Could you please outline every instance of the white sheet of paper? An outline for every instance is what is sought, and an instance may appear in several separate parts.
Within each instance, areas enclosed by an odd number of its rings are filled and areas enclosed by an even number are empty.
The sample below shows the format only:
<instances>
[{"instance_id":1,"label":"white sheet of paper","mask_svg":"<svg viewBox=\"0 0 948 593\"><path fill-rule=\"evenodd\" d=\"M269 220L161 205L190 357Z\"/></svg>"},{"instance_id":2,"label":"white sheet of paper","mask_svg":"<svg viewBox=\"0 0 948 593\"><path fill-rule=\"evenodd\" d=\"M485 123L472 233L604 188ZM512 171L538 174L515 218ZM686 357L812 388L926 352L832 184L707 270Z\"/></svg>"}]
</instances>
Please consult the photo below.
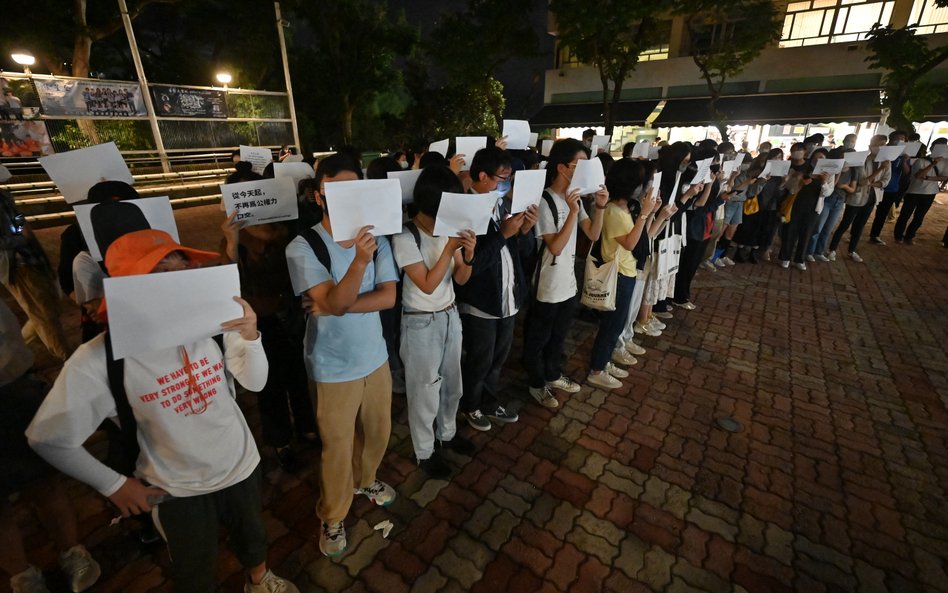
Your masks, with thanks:
<instances>
[{"instance_id":1,"label":"white sheet of paper","mask_svg":"<svg viewBox=\"0 0 948 593\"><path fill-rule=\"evenodd\" d=\"M746 156L746 153L737 153L737 154L734 160L736 164L733 166L735 166L735 170L740 170L740 168Z\"/></svg>"},{"instance_id":2,"label":"white sheet of paper","mask_svg":"<svg viewBox=\"0 0 948 593\"><path fill-rule=\"evenodd\" d=\"M546 174L546 170L522 170L514 173L511 213L516 214L525 211L528 207L539 203L542 193L545 188Z\"/></svg>"},{"instance_id":3,"label":"white sheet of paper","mask_svg":"<svg viewBox=\"0 0 948 593\"><path fill-rule=\"evenodd\" d=\"M220 325L224 322L240 318L243 314L242 307L232 297L241 295L238 270L236 264L224 266L111 278L104 278L104 290L108 306L109 328L116 360L192 343L222 333Z\"/></svg>"},{"instance_id":4,"label":"white sheet of paper","mask_svg":"<svg viewBox=\"0 0 948 593\"><path fill-rule=\"evenodd\" d=\"M523 150L528 148L531 133L529 123L525 120L508 120L506 118L503 122L503 130L502 135L507 137L507 148L511 150Z\"/></svg>"},{"instance_id":5,"label":"white sheet of paper","mask_svg":"<svg viewBox=\"0 0 948 593\"><path fill-rule=\"evenodd\" d=\"M844 158L845 164L851 167L863 167L870 153L868 150L867 151L849 152L844 154Z\"/></svg>"},{"instance_id":6,"label":"white sheet of paper","mask_svg":"<svg viewBox=\"0 0 948 593\"><path fill-rule=\"evenodd\" d=\"M712 157L701 160L697 162L697 171L692 181L692 184L704 183L708 180L710 173L710 168L713 163L714 158Z\"/></svg>"},{"instance_id":7,"label":"white sheet of paper","mask_svg":"<svg viewBox=\"0 0 948 593\"><path fill-rule=\"evenodd\" d=\"M568 191L572 191L575 188L579 188L581 195L588 195L597 192L605 182L605 177L602 166L601 160L597 158L578 160Z\"/></svg>"},{"instance_id":8,"label":"white sheet of paper","mask_svg":"<svg viewBox=\"0 0 948 593\"><path fill-rule=\"evenodd\" d=\"M607 147L593 143L590 148L590 154L591 158L595 157L601 152L607 152Z\"/></svg>"},{"instance_id":9,"label":"white sheet of paper","mask_svg":"<svg viewBox=\"0 0 948 593\"><path fill-rule=\"evenodd\" d=\"M648 141L643 141L635 144L632 153L631 158L638 159L649 159L649 149L652 147Z\"/></svg>"},{"instance_id":10,"label":"white sheet of paper","mask_svg":"<svg viewBox=\"0 0 948 593\"><path fill-rule=\"evenodd\" d=\"M549 156L551 150L555 140L543 139L541 147L541 156Z\"/></svg>"},{"instance_id":11,"label":"white sheet of paper","mask_svg":"<svg viewBox=\"0 0 948 593\"><path fill-rule=\"evenodd\" d=\"M878 124L875 133L877 135L883 135L887 136L895 130L891 127L885 124Z\"/></svg>"},{"instance_id":12,"label":"white sheet of paper","mask_svg":"<svg viewBox=\"0 0 948 593\"><path fill-rule=\"evenodd\" d=\"M652 146L649 148L648 159L650 160L654 160L658 159L660 149L661 148L656 146Z\"/></svg>"},{"instance_id":13,"label":"white sheet of paper","mask_svg":"<svg viewBox=\"0 0 948 593\"><path fill-rule=\"evenodd\" d=\"M434 236L442 236L457 237L461 231L472 230L478 235L485 235L499 197L497 193L491 192L484 194L461 194L446 192L442 194L433 232Z\"/></svg>"},{"instance_id":14,"label":"white sheet of paper","mask_svg":"<svg viewBox=\"0 0 948 593\"><path fill-rule=\"evenodd\" d=\"M315 177L315 172L312 166L307 163L301 162L289 162L285 161L281 163L274 163L274 178L289 178L293 181L294 189L298 186L299 182L304 179L311 179ZM299 155L290 155L294 157Z\"/></svg>"},{"instance_id":15,"label":"white sheet of paper","mask_svg":"<svg viewBox=\"0 0 948 593\"><path fill-rule=\"evenodd\" d=\"M240 155L239 157L241 161L246 161L251 163L253 171L261 175L268 164L273 163L273 157L272 152L269 148L240 145L239 148Z\"/></svg>"},{"instance_id":16,"label":"white sheet of paper","mask_svg":"<svg viewBox=\"0 0 948 593\"><path fill-rule=\"evenodd\" d=\"M659 189L661 185L662 177L662 171L655 171L651 182L651 186L654 195L658 196Z\"/></svg>"},{"instance_id":17,"label":"white sheet of paper","mask_svg":"<svg viewBox=\"0 0 948 593\"><path fill-rule=\"evenodd\" d=\"M245 226L250 226L297 219L299 212L295 185L290 177L282 177L229 184L220 185L226 216L229 216L238 209L236 220L243 222Z\"/></svg>"},{"instance_id":18,"label":"white sheet of paper","mask_svg":"<svg viewBox=\"0 0 948 593\"><path fill-rule=\"evenodd\" d=\"M530 134L529 141L529 147L536 147L539 138L539 134L531 132Z\"/></svg>"},{"instance_id":19,"label":"white sheet of paper","mask_svg":"<svg viewBox=\"0 0 948 593\"><path fill-rule=\"evenodd\" d=\"M67 203L74 203L88 199L88 189L103 180L118 181L133 184L134 180L114 142L109 142L104 144L41 157L38 160L64 197Z\"/></svg>"},{"instance_id":20,"label":"white sheet of paper","mask_svg":"<svg viewBox=\"0 0 948 593\"><path fill-rule=\"evenodd\" d=\"M129 200L123 200L124 204L133 204L141 210L151 229L166 231L175 241L179 241L179 236L171 204L167 196ZM99 204L79 204L73 207L79 227L89 249L89 253L97 261L102 261L104 257L96 241L91 221L91 211Z\"/></svg>"},{"instance_id":21,"label":"white sheet of paper","mask_svg":"<svg viewBox=\"0 0 948 593\"><path fill-rule=\"evenodd\" d=\"M548 161L544 160L545 161L541 161L538 166L539 169L546 169L547 167Z\"/></svg>"},{"instance_id":22,"label":"white sheet of paper","mask_svg":"<svg viewBox=\"0 0 948 593\"><path fill-rule=\"evenodd\" d=\"M879 150L875 157L874 162L879 163L887 161L893 161L902 155L904 147L902 146L882 146Z\"/></svg>"},{"instance_id":23,"label":"white sheet of paper","mask_svg":"<svg viewBox=\"0 0 948 593\"><path fill-rule=\"evenodd\" d=\"M471 163L477 151L486 148L487 144L487 136L481 136L477 137L455 137L456 149L456 153L463 155L465 163L460 170L464 171L470 170Z\"/></svg>"},{"instance_id":24,"label":"white sheet of paper","mask_svg":"<svg viewBox=\"0 0 948 593\"><path fill-rule=\"evenodd\" d=\"M288 163L303 162L303 156L298 154L290 154L285 157L282 161L284 163Z\"/></svg>"},{"instance_id":25,"label":"white sheet of paper","mask_svg":"<svg viewBox=\"0 0 948 593\"><path fill-rule=\"evenodd\" d=\"M922 146L922 142L909 142L904 145L904 149L903 154L907 155L910 157L915 158L918 154L919 150Z\"/></svg>"},{"instance_id":26,"label":"white sheet of paper","mask_svg":"<svg viewBox=\"0 0 948 593\"><path fill-rule=\"evenodd\" d=\"M422 169L414 170L396 171L387 173L388 179L397 179L400 185L402 200L405 204L413 202L413 191L418 179L422 172Z\"/></svg>"},{"instance_id":27,"label":"white sheet of paper","mask_svg":"<svg viewBox=\"0 0 948 593\"><path fill-rule=\"evenodd\" d=\"M831 159L823 158L818 161L814 167L813 175L817 175L823 172L827 172L831 175L835 175L840 174L845 163L845 159Z\"/></svg>"},{"instance_id":28,"label":"white sheet of paper","mask_svg":"<svg viewBox=\"0 0 948 593\"><path fill-rule=\"evenodd\" d=\"M337 242L345 241L355 238L360 228L367 225L375 226L371 233L376 237L401 233L402 227L402 190L398 179L384 179L380 180L361 180L325 183L325 194L331 219L333 239Z\"/></svg>"},{"instance_id":29,"label":"white sheet of paper","mask_svg":"<svg viewBox=\"0 0 948 593\"><path fill-rule=\"evenodd\" d=\"M788 160L768 160L760 176L761 177L781 177L786 176L789 172L791 162Z\"/></svg>"},{"instance_id":30,"label":"white sheet of paper","mask_svg":"<svg viewBox=\"0 0 948 593\"><path fill-rule=\"evenodd\" d=\"M444 139L432 143L429 145L428 152L435 152L440 154L446 157L449 149L449 139Z\"/></svg>"},{"instance_id":31,"label":"white sheet of paper","mask_svg":"<svg viewBox=\"0 0 948 593\"><path fill-rule=\"evenodd\" d=\"M601 147L607 152L609 152L611 145L611 135L597 135L593 137L592 145L597 145ZM596 155L595 151L593 154Z\"/></svg>"},{"instance_id":32,"label":"white sheet of paper","mask_svg":"<svg viewBox=\"0 0 948 593\"><path fill-rule=\"evenodd\" d=\"M730 161L725 161L722 165L722 173L724 178L729 178L735 169L737 164L737 160L732 160Z\"/></svg>"},{"instance_id":33,"label":"white sheet of paper","mask_svg":"<svg viewBox=\"0 0 948 593\"><path fill-rule=\"evenodd\" d=\"M948 144L938 144L931 147L931 158L944 158L948 157Z\"/></svg>"}]
</instances>

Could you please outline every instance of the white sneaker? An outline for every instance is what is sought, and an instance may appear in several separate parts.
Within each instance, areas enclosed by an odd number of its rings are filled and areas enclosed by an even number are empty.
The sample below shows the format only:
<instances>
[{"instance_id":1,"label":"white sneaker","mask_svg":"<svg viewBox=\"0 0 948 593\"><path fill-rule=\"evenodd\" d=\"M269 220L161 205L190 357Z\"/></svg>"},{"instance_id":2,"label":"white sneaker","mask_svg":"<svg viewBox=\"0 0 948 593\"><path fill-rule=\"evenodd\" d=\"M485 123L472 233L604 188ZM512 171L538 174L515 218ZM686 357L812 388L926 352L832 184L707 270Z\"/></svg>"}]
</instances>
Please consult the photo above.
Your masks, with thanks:
<instances>
[{"instance_id":1,"label":"white sneaker","mask_svg":"<svg viewBox=\"0 0 948 593\"><path fill-rule=\"evenodd\" d=\"M615 349L612 354L612 362L626 366L631 366L637 364L637 359L623 348L619 349Z\"/></svg>"},{"instance_id":2,"label":"white sneaker","mask_svg":"<svg viewBox=\"0 0 948 593\"><path fill-rule=\"evenodd\" d=\"M763 252L762 256L764 260L768 262L771 261L771 254L770 249L768 249Z\"/></svg>"},{"instance_id":3,"label":"white sneaker","mask_svg":"<svg viewBox=\"0 0 948 593\"><path fill-rule=\"evenodd\" d=\"M666 324L661 321L656 317L651 316L644 326L655 330L662 331L667 328Z\"/></svg>"},{"instance_id":4,"label":"white sneaker","mask_svg":"<svg viewBox=\"0 0 948 593\"><path fill-rule=\"evenodd\" d=\"M730 258L725 256L721 258L727 266L732 266L736 265L734 261Z\"/></svg>"},{"instance_id":5,"label":"white sneaker","mask_svg":"<svg viewBox=\"0 0 948 593\"><path fill-rule=\"evenodd\" d=\"M806 271L807 269L806 264L801 262L796 264L797 269L798 269L801 271Z\"/></svg>"},{"instance_id":6,"label":"white sneaker","mask_svg":"<svg viewBox=\"0 0 948 593\"><path fill-rule=\"evenodd\" d=\"M716 266L709 261L711 260L704 260L700 265L700 267L710 272L716 272L717 270Z\"/></svg>"},{"instance_id":7,"label":"white sneaker","mask_svg":"<svg viewBox=\"0 0 948 593\"><path fill-rule=\"evenodd\" d=\"M70 587L73 593L78 593L87 589L96 583L101 574L101 568L84 546L76 545L59 556L59 564L68 579Z\"/></svg>"},{"instance_id":8,"label":"white sneaker","mask_svg":"<svg viewBox=\"0 0 948 593\"><path fill-rule=\"evenodd\" d=\"M636 321L633 327L635 333L637 333L653 337L661 336L661 331L641 324Z\"/></svg>"},{"instance_id":9,"label":"white sneaker","mask_svg":"<svg viewBox=\"0 0 948 593\"><path fill-rule=\"evenodd\" d=\"M646 349L641 346L630 340L624 344L625 349L632 355L641 356L646 353Z\"/></svg>"},{"instance_id":10,"label":"white sneaker","mask_svg":"<svg viewBox=\"0 0 948 593\"><path fill-rule=\"evenodd\" d=\"M714 263L713 265L717 268L723 268L727 265L724 261L723 262L724 258L718 258Z\"/></svg>"},{"instance_id":11,"label":"white sneaker","mask_svg":"<svg viewBox=\"0 0 948 593\"><path fill-rule=\"evenodd\" d=\"M622 382L612 376L607 372L603 371L598 373L590 373L587 377L587 382L603 389L611 390L622 386Z\"/></svg>"},{"instance_id":12,"label":"white sneaker","mask_svg":"<svg viewBox=\"0 0 948 593\"><path fill-rule=\"evenodd\" d=\"M373 483L366 487L353 489L354 495L362 494L366 496L378 506L387 506L394 502L397 495L396 491L389 485L379 480L375 480Z\"/></svg>"},{"instance_id":13,"label":"white sneaker","mask_svg":"<svg viewBox=\"0 0 948 593\"><path fill-rule=\"evenodd\" d=\"M45 583L43 575L35 566L29 566L28 569L10 578L10 586L13 593L50 593Z\"/></svg>"},{"instance_id":14,"label":"white sneaker","mask_svg":"<svg viewBox=\"0 0 948 593\"><path fill-rule=\"evenodd\" d=\"M816 256L816 260L820 261L821 262L830 262L831 260L826 256L822 254L820 254Z\"/></svg>"},{"instance_id":15,"label":"white sneaker","mask_svg":"<svg viewBox=\"0 0 948 593\"><path fill-rule=\"evenodd\" d=\"M683 302L685 303L680 303L674 302L675 306L683 309L689 311L696 310L696 305L689 301Z\"/></svg>"},{"instance_id":16,"label":"white sneaker","mask_svg":"<svg viewBox=\"0 0 948 593\"><path fill-rule=\"evenodd\" d=\"M287 580L277 576L271 571L267 569L259 584L246 583L244 589L244 593L299 593L299 589L294 584Z\"/></svg>"},{"instance_id":17,"label":"white sneaker","mask_svg":"<svg viewBox=\"0 0 948 593\"><path fill-rule=\"evenodd\" d=\"M788 261L781 261L780 263L781 267L785 269L789 268L790 262Z\"/></svg>"},{"instance_id":18,"label":"white sneaker","mask_svg":"<svg viewBox=\"0 0 948 593\"><path fill-rule=\"evenodd\" d=\"M811 262L815 262L816 260L816 258L812 255L808 255L810 254L806 255L806 261Z\"/></svg>"},{"instance_id":19,"label":"white sneaker","mask_svg":"<svg viewBox=\"0 0 948 593\"><path fill-rule=\"evenodd\" d=\"M858 253L854 252L853 252L849 254L851 259L855 262L858 263L862 263L864 262L863 258L860 257Z\"/></svg>"},{"instance_id":20,"label":"white sneaker","mask_svg":"<svg viewBox=\"0 0 948 593\"><path fill-rule=\"evenodd\" d=\"M547 383L547 387L560 390L569 393L578 393L581 389L580 385L569 378L562 375L557 380Z\"/></svg>"},{"instance_id":21,"label":"white sneaker","mask_svg":"<svg viewBox=\"0 0 948 593\"><path fill-rule=\"evenodd\" d=\"M605 372L614 378L621 379L629 377L629 372L617 366L611 362L606 363Z\"/></svg>"},{"instance_id":22,"label":"white sneaker","mask_svg":"<svg viewBox=\"0 0 948 593\"><path fill-rule=\"evenodd\" d=\"M541 388L534 388L530 387L528 390L531 396L540 404L544 407L551 409L556 409L560 405L553 395L548 386L545 386Z\"/></svg>"},{"instance_id":23,"label":"white sneaker","mask_svg":"<svg viewBox=\"0 0 948 593\"><path fill-rule=\"evenodd\" d=\"M837 252L834 250L829 252L828 256L828 260L832 262L838 261L837 260Z\"/></svg>"},{"instance_id":24,"label":"white sneaker","mask_svg":"<svg viewBox=\"0 0 948 593\"><path fill-rule=\"evenodd\" d=\"M320 531L319 546L320 551L327 557L332 557L339 556L347 550L347 539L344 525L341 521L330 525L330 524L323 523Z\"/></svg>"}]
</instances>

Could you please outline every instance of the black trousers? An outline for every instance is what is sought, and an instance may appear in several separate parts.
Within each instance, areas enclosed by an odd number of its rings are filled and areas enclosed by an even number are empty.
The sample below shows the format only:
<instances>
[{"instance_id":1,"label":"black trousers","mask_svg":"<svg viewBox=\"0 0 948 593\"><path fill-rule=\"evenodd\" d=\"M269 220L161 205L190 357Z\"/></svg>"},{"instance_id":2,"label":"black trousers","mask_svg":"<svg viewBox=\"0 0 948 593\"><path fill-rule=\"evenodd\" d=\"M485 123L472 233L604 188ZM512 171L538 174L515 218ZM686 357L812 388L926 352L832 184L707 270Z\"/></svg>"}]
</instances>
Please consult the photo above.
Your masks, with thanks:
<instances>
[{"instance_id":1,"label":"black trousers","mask_svg":"<svg viewBox=\"0 0 948 593\"><path fill-rule=\"evenodd\" d=\"M854 253L858 247L861 235L874 207L871 197L869 202L862 206L854 206L846 205L842 219L833 236L829 247L830 251L836 251L844 233L850 229L850 240L848 249L848 253Z\"/></svg>"},{"instance_id":2,"label":"black trousers","mask_svg":"<svg viewBox=\"0 0 948 593\"><path fill-rule=\"evenodd\" d=\"M680 257L679 266L675 281L674 302L681 304L690 300L691 285L701 262L709 240L697 240L689 239L687 244L683 249Z\"/></svg>"},{"instance_id":3,"label":"black trousers","mask_svg":"<svg viewBox=\"0 0 948 593\"><path fill-rule=\"evenodd\" d=\"M758 249L762 251L769 250L773 243L774 238L780 226L780 214L775 210L762 211L758 214L761 218L759 222L757 242Z\"/></svg>"},{"instance_id":4,"label":"black trousers","mask_svg":"<svg viewBox=\"0 0 948 593\"><path fill-rule=\"evenodd\" d=\"M894 235L897 240L910 239L914 239L925 218L926 214L934 203L935 195L913 194L906 194L904 197L904 202L895 226ZM909 224L910 217L912 220Z\"/></svg>"},{"instance_id":5,"label":"black trousers","mask_svg":"<svg viewBox=\"0 0 948 593\"><path fill-rule=\"evenodd\" d=\"M901 194L900 192L884 192L881 202L877 206L874 220L871 227L870 234L870 238L878 238L885 224L887 218L893 206L895 206L899 203Z\"/></svg>"},{"instance_id":6,"label":"black trousers","mask_svg":"<svg viewBox=\"0 0 948 593\"><path fill-rule=\"evenodd\" d=\"M468 413L478 410L492 411L499 403L497 398L501 371L510 351L513 338L516 316L499 319L486 319L468 314L461 314L463 336L462 341L462 379L463 393L460 404L461 412Z\"/></svg>"},{"instance_id":7,"label":"black trousers","mask_svg":"<svg viewBox=\"0 0 948 593\"><path fill-rule=\"evenodd\" d=\"M785 227L779 254L779 260L788 261L792 260L796 263L803 263L804 255L809 240L813 233L818 217L814 210L792 212L790 221Z\"/></svg>"},{"instance_id":8,"label":"black trousers","mask_svg":"<svg viewBox=\"0 0 948 593\"><path fill-rule=\"evenodd\" d=\"M304 359L302 338L277 317L258 317L258 327L262 336L262 343L270 366L266 385L258 394L258 403L261 415L263 444L279 448L288 445L294 437L317 432L313 403L309 393L309 386Z\"/></svg>"},{"instance_id":9,"label":"black trousers","mask_svg":"<svg viewBox=\"0 0 948 593\"><path fill-rule=\"evenodd\" d=\"M524 327L523 362L528 374L529 387L541 388L548 382L557 380L561 375L563 352L563 346L576 309L577 296L558 303L533 302L527 314Z\"/></svg>"},{"instance_id":10,"label":"black trousers","mask_svg":"<svg viewBox=\"0 0 948 593\"><path fill-rule=\"evenodd\" d=\"M261 471L259 466L243 481L218 491L202 495L183 498L173 498L159 504L157 508L158 526L168 543L175 593L214 593L217 589L217 563L220 526L226 527L231 549L244 569L257 566L266 560L267 538L262 516Z\"/></svg>"}]
</instances>

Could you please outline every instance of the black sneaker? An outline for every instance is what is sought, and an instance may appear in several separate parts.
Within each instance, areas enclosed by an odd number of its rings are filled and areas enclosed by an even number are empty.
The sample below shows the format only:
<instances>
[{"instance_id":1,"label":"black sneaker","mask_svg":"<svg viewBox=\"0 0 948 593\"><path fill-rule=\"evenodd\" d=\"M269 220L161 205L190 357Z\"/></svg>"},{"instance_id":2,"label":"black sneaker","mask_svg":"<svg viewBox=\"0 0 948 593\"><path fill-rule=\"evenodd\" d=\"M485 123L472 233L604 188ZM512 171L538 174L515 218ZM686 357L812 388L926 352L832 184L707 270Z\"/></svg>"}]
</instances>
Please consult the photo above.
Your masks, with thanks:
<instances>
[{"instance_id":1,"label":"black sneaker","mask_svg":"<svg viewBox=\"0 0 948 593\"><path fill-rule=\"evenodd\" d=\"M450 466L445 462L437 450L430 457L419 461L419 466L428 477L435 479L445 479L450 476L451 470Z\"/></svg>"},{"instance_id":2,"label":"black sneaker","mask_svg":"<svg viewBox=\"0 0 948 593\"><path fill-rule=\"evenodd\" d=\"M465 456L473 456L476 452L476 446L469 440L456 434L450 441L436 441L436 446L442 448L450 450Z\"/></svg>"},{"instance_id":3,"label":"black sneaker","mask_svg":"<svg viewBox=\"0 0 948 593\"><path fill-rule=\"evenodd\" d=\"M515 413L509 412L502 406L498 405L494 410L487 413L487 417L492 420L501 423L514 423L519 420L519 416Z\"/></svg>"}]
</instances>

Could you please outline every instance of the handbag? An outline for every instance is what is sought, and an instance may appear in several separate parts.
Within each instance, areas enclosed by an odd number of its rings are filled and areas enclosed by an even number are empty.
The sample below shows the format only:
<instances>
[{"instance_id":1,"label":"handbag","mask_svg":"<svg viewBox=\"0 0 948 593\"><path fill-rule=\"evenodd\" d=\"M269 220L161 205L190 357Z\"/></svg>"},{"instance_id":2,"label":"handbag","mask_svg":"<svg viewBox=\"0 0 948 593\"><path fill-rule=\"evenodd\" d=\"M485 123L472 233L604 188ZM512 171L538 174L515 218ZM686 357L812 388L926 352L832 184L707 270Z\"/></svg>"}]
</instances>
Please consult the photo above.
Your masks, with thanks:
<instances>
[{"instance_id":1,"label":"handbag","mask_svg":"<svg viewBox=\"0 0 948 593\"><path fill-rule=\"evenodd\" d=\"M582 293L580 302L591 309L603 311L614 311L616 307L616 300L618 265L615 259L605 262L595 255L599 241L593 246L586 260Z\"/></svg>"},{"instance_id":2,"label":"handbag","mask_svg":"<svg viewBox=\"0 0 948 593\"><path fill-rule=\"evenodd\" d=\"M750 215L757 214L760 210L759 206L759 202L757 196L748 199L744 202L743 209L743 215Z\"/></svg>"},{"instance_id":3,"label":"handbag","mask_svg":"<svg viewBox=\"0 0 948 593\"><path fill-rule=\"evenodd\" d=\"M793 205L798 194L792 194L787 197L780 203L779 208L780 213L784 223L790 222Z\"/></svg>"}]
</instances>

